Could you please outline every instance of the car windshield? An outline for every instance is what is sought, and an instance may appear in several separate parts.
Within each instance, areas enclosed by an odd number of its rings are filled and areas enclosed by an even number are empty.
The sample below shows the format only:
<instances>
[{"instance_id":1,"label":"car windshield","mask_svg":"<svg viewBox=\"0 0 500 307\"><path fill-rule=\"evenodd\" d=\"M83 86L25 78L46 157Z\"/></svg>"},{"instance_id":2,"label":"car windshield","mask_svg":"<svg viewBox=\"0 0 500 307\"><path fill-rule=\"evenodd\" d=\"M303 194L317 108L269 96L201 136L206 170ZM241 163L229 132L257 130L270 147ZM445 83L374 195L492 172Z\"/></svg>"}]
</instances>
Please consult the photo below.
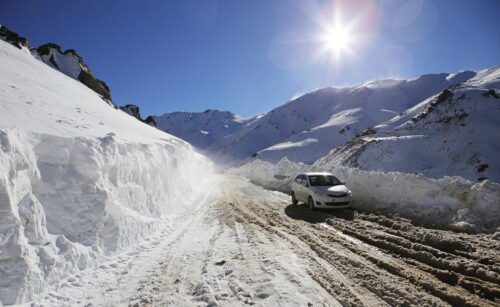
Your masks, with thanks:
<instances>
[{"instance_id":1,"label":"car windshield","mask_svg":"<svg viewBox=\"0 0 500 307\"><path fill-rule=\"evenodd\" d=\"M341 183L335 176L329 175L310 175L312 176L308 176L309 180L311 186L331 186L340 185Z\"/></svg>"}]
</instances>

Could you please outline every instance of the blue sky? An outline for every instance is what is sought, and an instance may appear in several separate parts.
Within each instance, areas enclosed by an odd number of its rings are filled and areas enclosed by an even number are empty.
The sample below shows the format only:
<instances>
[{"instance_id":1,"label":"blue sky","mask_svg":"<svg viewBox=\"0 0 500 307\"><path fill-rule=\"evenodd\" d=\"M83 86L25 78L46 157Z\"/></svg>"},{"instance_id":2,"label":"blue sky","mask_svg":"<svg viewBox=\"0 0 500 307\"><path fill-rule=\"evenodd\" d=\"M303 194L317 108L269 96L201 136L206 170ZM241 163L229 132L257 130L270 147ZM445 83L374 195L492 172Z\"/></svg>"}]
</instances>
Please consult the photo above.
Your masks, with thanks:
<instances>
[{"instance_id":1,"label":"blue sky","mask_svg":"<svg viewBox=\"0 0 500 307\"><path fill-rule=\"evenodd\" d=\"M441 0L437 1L411 0L300 1L296 0L269 0L239 1L235 0L123 1L30 1L0 1L0 23L28 38L34 47L46 42L57 42L63 49L72 48L79 52L96 75L110 85L114 102L120 105L131 103L140 105L142 115L157 114L174 111L202 111L209 108L232 111L244 115L253 115L267 111L287 101L294 96L323 86L343 86L386 77L406 78L426 73L473 70L500 65L500 0ZM349 45L335 56L323 40L334 20L341 20L340 26L348 36Z\"/></svg>"}]
</instances>

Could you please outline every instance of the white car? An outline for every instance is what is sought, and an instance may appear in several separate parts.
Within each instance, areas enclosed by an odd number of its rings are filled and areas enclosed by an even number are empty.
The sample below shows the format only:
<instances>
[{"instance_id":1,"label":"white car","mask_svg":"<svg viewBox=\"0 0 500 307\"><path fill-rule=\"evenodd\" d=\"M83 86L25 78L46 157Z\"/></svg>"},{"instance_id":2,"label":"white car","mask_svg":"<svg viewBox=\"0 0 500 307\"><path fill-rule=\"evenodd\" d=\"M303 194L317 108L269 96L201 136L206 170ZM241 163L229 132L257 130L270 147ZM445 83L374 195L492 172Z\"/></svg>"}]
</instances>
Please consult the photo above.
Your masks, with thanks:
<instances>
[{"instance_id":1,"label":"white car","mask_svg":"<svg viewBox=\"0 0 500 307\"><path fill-rule=\"evenodd\" d=\"M308 204L310 209L319 208L347 208L351 206L352 192L341 181L331 174L326 172L311 172L298 175L292 185L291 198L292 196L292 203L295 205L301 202Z\"/></svg>"}]
</instances>

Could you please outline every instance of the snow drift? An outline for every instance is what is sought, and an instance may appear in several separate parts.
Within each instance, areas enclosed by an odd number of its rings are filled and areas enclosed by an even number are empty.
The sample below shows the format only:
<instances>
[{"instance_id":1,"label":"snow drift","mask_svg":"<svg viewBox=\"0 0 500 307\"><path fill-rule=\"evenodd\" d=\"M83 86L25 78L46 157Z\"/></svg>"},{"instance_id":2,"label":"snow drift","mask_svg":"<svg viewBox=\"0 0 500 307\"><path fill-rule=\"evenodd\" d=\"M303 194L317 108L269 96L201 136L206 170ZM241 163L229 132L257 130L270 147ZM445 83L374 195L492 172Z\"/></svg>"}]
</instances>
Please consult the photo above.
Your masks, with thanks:
<instances>
[{"instance_id":1,"label":"snow drift","mask_svg":"<svg viewBox=\"0 0 500 307\"><path fill-rule=\"evenodd\" d=\"M276 164L256 159L230 171L248 177L255 183L268 188L289 192L290 183L299 173L307 171L330 171L346 184L353 192L353 208L388 214L397 214L421 223L463 231L477 232L481 231L494 232L500 225L500 184L494 183L487 180L480 183L474 183L459 177L444 177L440 179L434 179L419 175L392 172L368 171L337 165L322 166L318 165L309 165L292 162L284 158Z\"/></svg>"},{"instance_id":2,"label":"snow drift","mask_svg":"<svg viewBox=\"0 0 500 307\"><path fill-rule=\"evenodd\" d=\"M175 214L178 209L192 205L192 201L202 192L208 194L207 185L212 175L212 164L204 157L193 151L191 146L183 141L151 127L116 109L103 101L101 96L83 84L48 66L23 47L19 49L0 40L0 302L4 304L22 303L29 300L47 286L74 271L96 265L105 257L134 244L160 227L164 219Z\"/></svg>"}]
</instances>

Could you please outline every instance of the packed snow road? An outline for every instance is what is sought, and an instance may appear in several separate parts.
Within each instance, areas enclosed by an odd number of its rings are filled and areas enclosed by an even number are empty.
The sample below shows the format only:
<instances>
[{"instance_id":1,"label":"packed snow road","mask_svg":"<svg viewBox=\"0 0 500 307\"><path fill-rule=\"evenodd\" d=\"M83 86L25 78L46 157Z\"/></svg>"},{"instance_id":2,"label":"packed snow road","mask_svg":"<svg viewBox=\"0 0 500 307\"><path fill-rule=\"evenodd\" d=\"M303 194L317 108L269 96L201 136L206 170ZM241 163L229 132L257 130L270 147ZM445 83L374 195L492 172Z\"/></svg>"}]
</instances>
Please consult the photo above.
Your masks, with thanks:
<instances>
[{"instance_id":1,"label":"packed snow road","mask_svg":"<svg viewBox=\"0 0 500 307\"><path fill-rule=\"evenodd\" d=\"M407 220L361 213L351 210L329 211L310 211L304 206L292 206L286 194L268 191L242 180L227 177L221 179L224 190L200 200L195 209L187 210L170 221L170 225L136 249L127 251L94 270L84 271L63 281L40 297L39 303L70 305L129 305L133 306L170 305L232 306L236 305L361 306L407 305L424 306L498 306L500 297L500 242L491 235L469 235L414 226Z\"/></svg>"}]
</instances>

